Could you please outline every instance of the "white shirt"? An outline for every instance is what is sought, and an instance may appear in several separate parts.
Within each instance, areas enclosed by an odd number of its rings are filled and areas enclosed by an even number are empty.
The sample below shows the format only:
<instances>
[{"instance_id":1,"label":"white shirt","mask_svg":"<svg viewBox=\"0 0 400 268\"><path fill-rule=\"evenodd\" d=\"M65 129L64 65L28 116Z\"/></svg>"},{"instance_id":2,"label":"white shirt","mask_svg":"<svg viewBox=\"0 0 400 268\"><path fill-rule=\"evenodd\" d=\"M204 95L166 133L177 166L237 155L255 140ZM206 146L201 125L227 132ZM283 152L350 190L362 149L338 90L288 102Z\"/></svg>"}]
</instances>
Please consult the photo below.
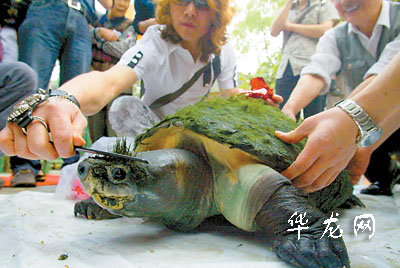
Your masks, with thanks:
<instances>
[{"instance_id":1,"label":"white shirt","mask_svg":"<svg viewBox=\"0 0 400 268\"><path fill-rule=\"evenodd\" d=\"M121 58L118 64L128 65L138 52L142 53L138 62L133 68L139 80L143 79L146 91L141 100L146 104L150 105L159 98L169 93L175 92L177 90L192 77L195 72L207 64L199 61L194 62L192 57L188 50L183 48L180 44L174 44L161 38L159 29L160 25L155 25L148 28L143 36L136 45L128 50ZM187 91L175 100L153 111L161 118L178 111L176 110L199 101L202 97L208 93L212 85L203 86L203 74ZM236 60L234 51L231 45L228 44L222 47L220 55L221 63L221 72L217 79L220 91L237 87Z\"/></svg>"},{"instance_id":2,"label":"white shirt","mask_svg":"<svg viewBox=\"0 0 400 268\"><path fill-rule=\"evenodd\" d=\"M317 46L315 54L311 57L311 63L302 70L301 75L308 74L317 75L324 79L326 86L321 90L320 95L327 93L332 79L341 68L340 54L337 45L335 35L335 28L334 28L327 31L320 39ZM370 38L363 34L355 25L349 24L349 34L353 33L358 35L359 39L362 44L372 55L377 56L377 49L383 27L387 27L390 28L390 4L386 1L382 1L382 7L381 11ZM364 74L364 79L368 76L374 74L379 74L390 61L400 50L400 34L394 40L388 43L385 47L376 63Z\"/></svg>"}]
</instances>

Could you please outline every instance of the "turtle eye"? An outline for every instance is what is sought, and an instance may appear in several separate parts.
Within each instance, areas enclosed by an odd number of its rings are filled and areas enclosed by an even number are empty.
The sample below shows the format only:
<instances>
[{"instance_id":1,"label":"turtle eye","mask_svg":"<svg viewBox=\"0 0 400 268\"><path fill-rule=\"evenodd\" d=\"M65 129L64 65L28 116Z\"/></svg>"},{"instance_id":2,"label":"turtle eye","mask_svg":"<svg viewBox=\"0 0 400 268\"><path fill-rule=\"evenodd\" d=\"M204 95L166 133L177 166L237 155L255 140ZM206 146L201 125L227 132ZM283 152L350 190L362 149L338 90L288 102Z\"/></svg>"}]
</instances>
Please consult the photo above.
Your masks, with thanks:
<instances>
[{"instance_id":1,"label":"turtle eye","mask_svg":"<svg viewBox=\"0 0 400 268\"><path fill-rule=\"evenodd\" d=\"M116 181L121 181L125 179L126 177L126 171L122 168L117 167L112 170L112 178Z\"/></svg>"}]
</instances>

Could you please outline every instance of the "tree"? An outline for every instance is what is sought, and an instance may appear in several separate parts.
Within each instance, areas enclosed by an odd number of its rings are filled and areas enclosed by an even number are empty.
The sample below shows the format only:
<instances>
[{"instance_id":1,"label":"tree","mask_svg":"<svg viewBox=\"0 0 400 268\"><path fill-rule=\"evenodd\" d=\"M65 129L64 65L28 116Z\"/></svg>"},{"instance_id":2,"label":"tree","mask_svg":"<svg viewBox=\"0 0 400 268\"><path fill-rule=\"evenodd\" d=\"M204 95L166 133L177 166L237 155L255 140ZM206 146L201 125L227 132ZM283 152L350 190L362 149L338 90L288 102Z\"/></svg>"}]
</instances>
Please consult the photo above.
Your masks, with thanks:
<instances>
[{"instance_id":1,"label":"tree","mask_svg":"<svg viewBox=\"0 0 400 268\"><path fill-rule=\"evenodd\" d=\"M275 85L275 76L280 60L280 46L275 46L275 48L271 50L271 42L279 42L280 39L271 37L269 29L271 24L277 13L283 6L286 0L249 0L245 9L238 9L236 16L244 17L234 24L234 28L232 35L237 51L243 54L249 53L249 51L256 49L258 54L266 59L262 59L255 73L239 73L239 81L242 87L249 88L248 84L250 79L258 76L263 77L268 84L273 88ZM261 45L256 46L255 42L261 43Z\"/></svg>"}]
</instances>

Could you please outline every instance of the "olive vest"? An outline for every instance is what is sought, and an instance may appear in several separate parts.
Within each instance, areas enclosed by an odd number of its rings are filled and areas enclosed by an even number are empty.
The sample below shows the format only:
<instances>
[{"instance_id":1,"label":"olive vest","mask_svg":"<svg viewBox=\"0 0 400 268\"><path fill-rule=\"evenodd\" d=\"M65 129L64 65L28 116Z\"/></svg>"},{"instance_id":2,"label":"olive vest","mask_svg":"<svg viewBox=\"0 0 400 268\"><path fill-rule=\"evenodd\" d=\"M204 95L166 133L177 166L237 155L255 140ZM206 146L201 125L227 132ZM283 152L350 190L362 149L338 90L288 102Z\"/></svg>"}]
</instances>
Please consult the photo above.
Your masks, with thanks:
<instances>
[{"instance_id":1,"label":"olive vest","mask_svg":"<svg viewBox=\"0 0 400 268\"><path fill-rule=\"evenodd\" d=\"M363 81L363 77L364 75L372 65L376 63L385 47L387 43L392 41L400 34L400 3L390 2L390 28L383 27L377 50L377 59L364 48L356 34L349 34L348 30L349 24L348 22L342 23L335 28L335 36L342 64L341 72L344 76L347 88L352 91Z\"/></svg>"}]
</instances>

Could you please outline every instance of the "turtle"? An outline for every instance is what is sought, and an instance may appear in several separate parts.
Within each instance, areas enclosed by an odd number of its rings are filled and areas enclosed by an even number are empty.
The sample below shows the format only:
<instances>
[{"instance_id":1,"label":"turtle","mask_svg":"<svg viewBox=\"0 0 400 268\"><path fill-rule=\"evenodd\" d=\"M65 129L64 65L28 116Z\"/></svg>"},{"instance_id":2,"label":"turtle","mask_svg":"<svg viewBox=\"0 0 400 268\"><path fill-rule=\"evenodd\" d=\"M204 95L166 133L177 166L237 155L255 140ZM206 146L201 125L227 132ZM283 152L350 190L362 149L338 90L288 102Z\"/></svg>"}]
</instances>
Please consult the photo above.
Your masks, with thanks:
<instances>
[{"instance_id":1,"label":"turtle","mask_svg":"<svg viewBox=\"0 0 400 268\"><path fill-rule=\"evenodd\" d=\"M235 95L227 98L210 97L184 108L162 120L142 134L136 137L133 150L122 144L117 147L116 152L132 155L147 160L147 163L106 156L96 156L85 159L78 165L78 173L83 187L99 206L116 215L131 217L144 217L163 224L175 230L186 232L196 229L205 219L220 214L229 222L239 228L250 232L259 231L268 233L271 237L272 248L279 258L298 267L351 267L344 239L325 235L327 215L338 207L348 204L363 205L353 194L353 188L346 172L342 172L332 184L322 190L309 194L291 185L291 181L279 173L285 169L292 163L305 145L305 141L295 144L287 144L275 137L274 130L291 131L299 125L276 108L265 104L263 100ZM300 223L298 216L303 216L307 225L300 234L293 231L293 222ZM88 205L84 202L75 204L75 215L87 215Z\"/></svg>"}]
</instances>

